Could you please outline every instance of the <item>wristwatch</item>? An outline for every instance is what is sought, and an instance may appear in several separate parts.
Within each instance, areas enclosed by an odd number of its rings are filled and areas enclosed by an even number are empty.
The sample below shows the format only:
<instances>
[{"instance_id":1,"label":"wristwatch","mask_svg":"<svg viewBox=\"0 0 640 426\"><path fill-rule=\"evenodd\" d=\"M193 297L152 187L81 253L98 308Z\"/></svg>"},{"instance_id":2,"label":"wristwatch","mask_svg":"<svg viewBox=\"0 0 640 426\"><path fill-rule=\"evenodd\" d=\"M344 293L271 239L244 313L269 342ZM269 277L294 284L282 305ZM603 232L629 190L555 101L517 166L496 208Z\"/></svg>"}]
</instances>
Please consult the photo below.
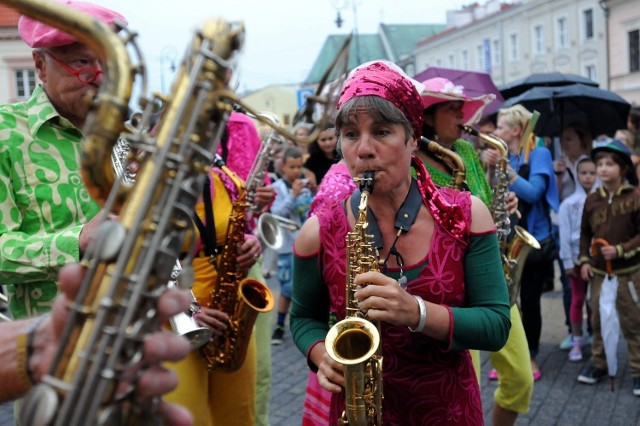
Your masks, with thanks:
<instances>
[{"instance_id":1,"label":"wristwatch","mask_svg":"<svg viewBox=\"0 0 640 426\"><path fill-rule=\"evenodd\" d=\"M513 177L517 175L517 174L512 168L508 169L506 173L507 175L508 180L510 181L514 178Z\"/></svg>"}]
</instances>

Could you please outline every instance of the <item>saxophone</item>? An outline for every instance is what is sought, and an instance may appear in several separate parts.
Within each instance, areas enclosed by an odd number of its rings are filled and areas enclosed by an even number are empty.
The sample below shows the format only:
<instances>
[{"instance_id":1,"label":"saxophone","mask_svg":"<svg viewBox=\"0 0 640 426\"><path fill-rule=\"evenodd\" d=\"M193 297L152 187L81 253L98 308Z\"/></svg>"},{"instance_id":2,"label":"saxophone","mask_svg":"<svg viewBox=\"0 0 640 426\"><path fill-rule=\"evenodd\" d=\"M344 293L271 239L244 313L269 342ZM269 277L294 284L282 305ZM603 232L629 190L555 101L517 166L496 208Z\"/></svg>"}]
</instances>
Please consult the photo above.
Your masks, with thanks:
<instances>
[{"instance_id":1,"label":"saxophone","mask_svg":"<svg viewBox=\"0 0 640 426\"><path fill-rule=\"evenodd\" d=\"M202 183L214 150L214 141L218 139L232 106L220 98L219 91L227 87L232 57L241 45L242 25L235 26L220 20L208 20L195 37L182 65L157 134L147 145L148 154L132 186L110 187L115 180L111 163L111 150L122 130L134 75L145 66L133 67L123 40L104 23L55 2L40 0L0 0L21 13L67 32L96 51L106 64L108 76L93 103L83 132L82 155L83 178L90 193L99 202L105 200L104 210L120 214L117 220L107 219L99 225L92 243L85 253L82 262L87 271L76 298L69 306L69 318L60 337L60 343L49 372L24 399L21 424L83 425L88 424L144 424L156 420L152 403L144 403L136 398L136 381L147 367L141 360L145 336L160 329L155 302L165 289L190 224L190 216L201 192ZM130 190L121 207L118 203L124 188Z\"/></svg>"},{"instance_id":2,"label":"saxophone","mask_svg":"<svg viewBox=\"0 0 640 426\"><path fill-rule=\"evenodd\" d=\"M233 204L223 250L215 263L213 258L209 259L217 269L217 281L209 296L207 307L223 311L229 316L229 321L227 333L212 338L200 350L209 370L236 371L241 367L246 357L254 324L258 314L271 311L274 305L274 298L269 288L258 280L246 278L244 272L237 270L238 247L243 243L247 225L246 215L249 205L246 199L247 194L245 190L241 190L237 200ZM214 162L215 167L226 168L221 158L217 156Z\"/></svg>"},{"instance_id":3,"label":"saxophone","mask_svg":"<svg viewBox=\"0 0 640 426\"><path fill-rule=\"evenodd\" d=\"M343 365L346 384L345 391L345 410L342 414L339 425L381 425L383 392L382 373L382 360L379 325L368 320L365 312L359 309L354 294L357 289L353 282L355 277L363 272L379 270L376 250L373 245L373 236L367 233L367 207L368 197L373 189L373 172L366 172L360 180L361 196L358 215L353 231L347 233L346 310L345 318L334 325L327 334L325 344L329 356Z\"/></svg>"},{"instance_id":4,"label":"saxophone","mask_svg":"<svg viewBox=\"0 0 640 426\"><path fill-rule=\"evenodd\" d=\"M509 163L507 144L500 138L480 132L474 128L462 124L460 128L465 132L480 138L487 144L500 152L500 158L495 171L495 180L496 184L493 190L493 196L490 207L492 217L497 229L497 233L502 255L502 261L505 278L509 292L510 304L515 304L520 291L521 277L526 259L532 248L540 249L540 244L532 235L520 226L514 226L514 236L509 244L508 239L511 233L511 223L506 206L509 194L507 168Z\"/></svg>"},{"instance_id":5,"label":"saxophone","mask_svg":"<svg viewBox=\"0 0 640 426\"><path fill-rule=\"evenodd\" d=\"M423 136L421 139L421 148L426 150L434 154L443 160L446 159L450 160L452 171L452 180L449 186L452 188L460 190L469 190L466 181L466 168L463 160L457 153L444 147L438 143L431 140Z\"/></svg>"}]
</instances>

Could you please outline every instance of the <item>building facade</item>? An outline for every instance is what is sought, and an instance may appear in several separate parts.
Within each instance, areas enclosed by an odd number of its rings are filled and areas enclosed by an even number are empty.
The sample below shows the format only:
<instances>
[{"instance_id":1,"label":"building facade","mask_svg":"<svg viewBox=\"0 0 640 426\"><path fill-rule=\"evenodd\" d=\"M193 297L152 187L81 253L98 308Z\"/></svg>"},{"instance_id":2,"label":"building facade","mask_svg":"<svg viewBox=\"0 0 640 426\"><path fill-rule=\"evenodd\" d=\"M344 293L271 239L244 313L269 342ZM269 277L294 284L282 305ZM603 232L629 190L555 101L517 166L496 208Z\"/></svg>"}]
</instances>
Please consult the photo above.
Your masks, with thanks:
<instances>
[{"instance_id":1,"label":"building facade","mask_svg":"<svg viewBox=\"0 0 640 426\"><path fill-rule=\"evenodd\" d=\"M640 106L640 0L607 0L601 2L607 12L608 44L609 89L615 92L636 106Z\"/></svg>"},{"instance_id":2,"label":"building facade","mask_svg":"<svg viewBox=\"0 0 640 426\"><path fill-rule=\"evenodd\" d=\"M31 54L31 50L21 39L18 33L17 25L19 17L18 13L4 5L0 5L0 104L11 103L27 99L31 94L37 83L37 77Z\"/></svg>"},{"instance_id":3,"label":"building facade","mask_svg":"<svg viewBox=\"0 0 640 426\"><path fill-rule=\"evenodd\" d=\"M419 42L414 53L418 71L434 66L480 71L489 73L498 87L533 73L557 71L582 75L599 83L601 88L607 88L609 79L607 64L607 40L605 12L597 0L526 0L502 4L499 0L489 0L483 5L475 4L447 13L447 30Z\"/></svg>"}]
</instances>

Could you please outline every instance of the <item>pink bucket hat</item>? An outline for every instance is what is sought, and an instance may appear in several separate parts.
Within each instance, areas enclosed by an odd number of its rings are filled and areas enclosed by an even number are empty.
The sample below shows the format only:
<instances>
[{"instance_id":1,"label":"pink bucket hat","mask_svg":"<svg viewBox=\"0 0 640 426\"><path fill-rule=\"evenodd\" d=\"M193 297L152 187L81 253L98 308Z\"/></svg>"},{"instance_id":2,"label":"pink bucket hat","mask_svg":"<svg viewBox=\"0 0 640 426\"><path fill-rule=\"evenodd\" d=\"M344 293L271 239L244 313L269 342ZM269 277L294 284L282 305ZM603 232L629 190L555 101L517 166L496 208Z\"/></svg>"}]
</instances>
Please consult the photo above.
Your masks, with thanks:
<instances>
[{"instance_id":1,"label":"pink bucket hat","mask_svg":"<svg viewBox=\"0 0 640 426\"><path fill-rule=\"evenodd\" d=\"M19 18L18 27L19 33L24 42L32 48L43 48L64 46L78 42L75 38L59 29L49 26L24 15ZM110 25L116 20L120 20L127 24L126 20L123 16L116 12L95 4L70 0L62 2L58 2L90 15L95 18Z\"/></svg>"},{"instance_id":2,"label":"pink bucket hat","mask_svg":"<svg viewBox=\"0 0 640 426\"><path fill-rule=\"evenodd\" d=\"M495 100L495 94L489 94L473 98L468 98L464 92L464 87L460 85L456 85L448 79L440 77L435 77L421 82L425 87L421 93L423 108L426 109L433 105L444 102L453 101L463 101L463 124L472 124L478 121L481 117L483 109L489 104Z\"/></svg>"}]
</instances>

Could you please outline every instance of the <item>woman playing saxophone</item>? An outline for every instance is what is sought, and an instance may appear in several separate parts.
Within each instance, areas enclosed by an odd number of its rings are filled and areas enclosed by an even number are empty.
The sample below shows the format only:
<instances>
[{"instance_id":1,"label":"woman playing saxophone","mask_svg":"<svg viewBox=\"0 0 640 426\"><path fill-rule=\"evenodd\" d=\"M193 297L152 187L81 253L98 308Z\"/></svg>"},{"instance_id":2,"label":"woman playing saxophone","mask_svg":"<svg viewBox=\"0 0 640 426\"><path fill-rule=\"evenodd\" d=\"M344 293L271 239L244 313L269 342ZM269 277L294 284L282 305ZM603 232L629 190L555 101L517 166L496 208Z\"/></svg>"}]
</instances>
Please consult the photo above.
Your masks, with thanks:
<instances>
[{"instance_id":1,"label":"woman playing saxophone","mask_svg":"<svg viewBox=\"0 0 640 426\"><path fill-rule=\"evenodd\" d=\"M412 154L421 135L422 107L419 94L408 78L384 63L374 62L358 68L347 81L339 100L336 128L340 146L352 177L359 178L366 172L374 172L374 188L368 198L367 234L372 234L377 267L368 269L361 258L363 272L352 278L357 307L373 322L379 322L384 398L379 406L371 407L382 412L382 423L386 425L423 424L427 418L430 424L482 424L482 412L478 385L467 348L497 350L505 343L510 328L508 299L494 226L488 209L475 196L447 188L437 188L422 165ZM322 207L306 221L295 244L293 303L291 314L291 327L294 340L312 368L318 370L318 381L322 387L332 392L331 424L335 424L345 408L343 365L330 358L325 345L330 311L339 321L346 317L347 256L351 256L358 263L357 253L347 253L346 235L355 226L360 194L355 192L355 199ZM416 170L416 178L412 177L411 166Z\"/></svg>"},{"instance_id":2,"label":"woman playing saxophone","mask_svg":"<svg viewBox=\"0 0 640 426\"><path fill-rule=\"evenodd\" d=\"M261 280L258 260L262 251L258 239L247 232L237 236L228 235L230 218L234 204L243 189L243 181L225 165L213 166L209 172L210 186L203 192L203 197L196 207L196 224L200 220L199 237L196 244L197 254L193 262L195 277L193 291L203 311L196 318L200 325L211 328L214 334L213 339L223 338L231 332L231 313L211 306L211 293L223 268L219 261L226 255L223 251L229 237L238 242L235 264L228 266L244 275ZM166 366L177 373L180 383L175 391L167 395L167 400L187 407L201 425L226 424L254 424L257 364L255 338L252 333L248 339L246 357L238 370L233 372L219 371L209 371L207 367L208 361L197 351L191 352L184 361ZM228 136L221 140L222 152L228 152L228 158L240 172L246 175L247 170L240 166L248 157L247 151L256 152L261 143L254 125L245 115L233 112L227 125ZM211 210L208 214L207 202L211 202ZM214 235L208 234L210 229Z\"/></svg>"},{"instance_id":3,"label":"woman playing saxophone","mask_svg":"<svg viewBox=\"0 0 640 426\"><path fill-rule=\"evenodd\" d=\"M507 190L506 174L500 174L496 185L492 190L474 147L461 137L463 128L468 133L474 133L490 146L498 145L506 155L506 149L497 138L479 133L466 125L472 123L480 114L490 97L470 98L465 96L464 87L458 86L443 78L434 78L421 82L424 86L422 97L425 121L423 128L424 135L453 150L462 157L466 168L466 180L470 192L480 198L491 210L498 234L499 241L509 235L509 214L517 209L518 202L514 193ZM515 303L511 308L511 331L506 344L500 351L488 353L490 360L495 369L490 371L490 379L495 379L499 375L507 380L500 381L494 395L493 416L493 424L499 426L513 424L519 414L528 412L533 388L533 380L530 365L528 348L518 307ZM430 174L438 184L447 185L452 179L452 175L442 164L437 157L425 152L422 146L418 155L424 162ZM480 357L478 351L471 351L478 379L480 372Z\"/></svg>"}]
</instances>

